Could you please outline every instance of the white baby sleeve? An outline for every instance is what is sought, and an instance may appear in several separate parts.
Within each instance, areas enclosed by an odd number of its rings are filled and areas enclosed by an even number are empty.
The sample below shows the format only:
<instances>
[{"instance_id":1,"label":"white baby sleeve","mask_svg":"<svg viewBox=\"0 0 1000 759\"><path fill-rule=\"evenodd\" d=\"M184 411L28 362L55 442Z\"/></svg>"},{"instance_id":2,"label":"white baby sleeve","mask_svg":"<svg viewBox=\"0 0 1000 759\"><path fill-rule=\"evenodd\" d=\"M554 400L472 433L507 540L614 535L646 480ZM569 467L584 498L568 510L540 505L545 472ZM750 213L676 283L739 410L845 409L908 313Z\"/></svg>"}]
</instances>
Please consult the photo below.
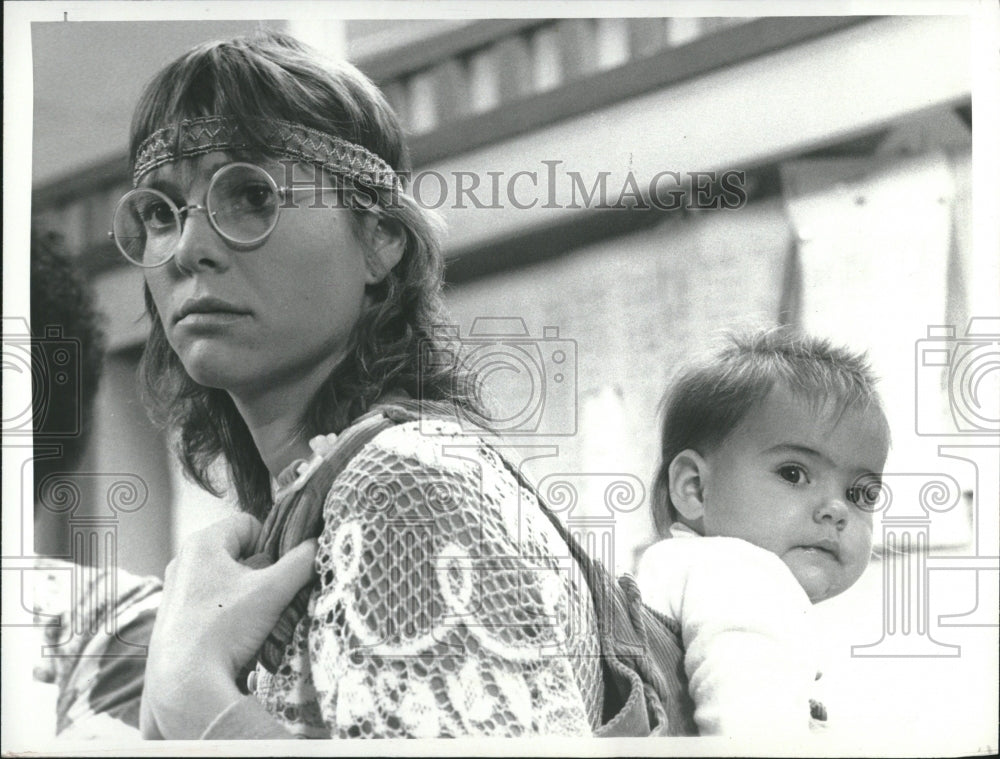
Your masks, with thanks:
<instances>
[{"instance_id":1,"label":"white baby sleeve","mask_svg":"<svg viewBox=\"0 0 1000 759\"><path fill-rule=\"evenodd\" d=\"M651 547L641 561L638 580L644 601L681 624L690 693L695 704L695 719L701 735L727 735L753 739L809 734L809 692L816 673L809 652L808 598L784 563L772 553L735 538L669 539Z\"/></svg>"}]
</instances>

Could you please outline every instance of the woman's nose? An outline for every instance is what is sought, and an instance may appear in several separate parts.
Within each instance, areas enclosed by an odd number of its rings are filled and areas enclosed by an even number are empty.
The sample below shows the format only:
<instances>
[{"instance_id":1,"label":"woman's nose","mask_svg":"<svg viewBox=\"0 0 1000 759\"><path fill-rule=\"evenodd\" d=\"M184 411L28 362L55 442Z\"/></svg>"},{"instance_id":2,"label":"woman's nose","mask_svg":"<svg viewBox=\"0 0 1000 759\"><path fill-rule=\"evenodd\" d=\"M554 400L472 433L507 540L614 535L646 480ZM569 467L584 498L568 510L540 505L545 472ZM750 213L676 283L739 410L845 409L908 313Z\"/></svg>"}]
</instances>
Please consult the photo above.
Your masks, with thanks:
<instances>
[{"instance_id":1,"label":"woman's nose","mask_svg":"<svg viewBox=\"0 0 1000 759\"><path fill-rule=\"evenodd\" d=\"M196 205L185 208L180 234L174 253L174 261L181 270L192 272L213 269L222 269L228 267L230 252L225 242L215 230L210 221L206 207Z\"/></svg>"},{"instance_id":2,"label":"woman's nose","mask_svg":"<svg viewBox=\"0 0 1000 759\"><path fill-rule=\"evenodd\" d=\"M822 500L817 506L814 512L814 520L820 523L827 521L835 525L838 529L842 529L846 525L849 512L849 507L846 497L846 493L838 493L838 494L826 496Z\"/></svg>"}]
</instances>

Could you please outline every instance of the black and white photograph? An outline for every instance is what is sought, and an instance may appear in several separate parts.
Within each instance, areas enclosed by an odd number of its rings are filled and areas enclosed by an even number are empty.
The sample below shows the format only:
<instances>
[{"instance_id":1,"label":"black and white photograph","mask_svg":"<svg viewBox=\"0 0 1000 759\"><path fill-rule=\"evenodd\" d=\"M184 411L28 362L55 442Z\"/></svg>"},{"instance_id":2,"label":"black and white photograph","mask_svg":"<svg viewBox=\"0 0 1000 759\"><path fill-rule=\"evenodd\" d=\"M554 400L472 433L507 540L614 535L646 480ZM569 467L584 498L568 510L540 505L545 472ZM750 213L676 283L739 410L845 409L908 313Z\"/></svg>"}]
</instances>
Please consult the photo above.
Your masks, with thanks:
<instances>
[{"instance_id":1,"label":"black and white photograph","mask_svg":"<svg viewBox=\"0 0 1000 759\"><path fill-rule=\"evenodd\" d=\"M1000 15L996 2L429 2L53 2L4 2L2 756L157 755L972 756L997 754L1000 702Z\"/></svg>"}]
</instances>

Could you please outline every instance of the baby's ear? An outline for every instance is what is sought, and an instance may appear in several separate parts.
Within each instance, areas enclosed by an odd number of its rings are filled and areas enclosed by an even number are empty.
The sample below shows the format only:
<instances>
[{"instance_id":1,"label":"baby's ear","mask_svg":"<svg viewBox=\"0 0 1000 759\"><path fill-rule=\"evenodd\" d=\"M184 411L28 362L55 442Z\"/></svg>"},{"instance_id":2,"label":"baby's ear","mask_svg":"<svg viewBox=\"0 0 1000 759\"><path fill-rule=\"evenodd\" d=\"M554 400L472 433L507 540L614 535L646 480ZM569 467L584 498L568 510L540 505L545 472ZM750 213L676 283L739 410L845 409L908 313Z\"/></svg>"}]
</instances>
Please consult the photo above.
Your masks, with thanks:
<instances>
[{"instance_id":1,"label":"baby's ear","mask_svg":"<svg viewBox=\"0 0 1000 759\"><path fill-rule=\"evenodd\" d=\"M374 285L380 283L392 269L401 259L405 246L405 232L399 223L391 219L371 217L377 221L370 222L370 250L366 258L367 274L366 285Z\"/></svg>"},{"instance_id":2,"label":"baby's ear","mask_svg":"<svg viewBox=\"0 0 1000 759\"><path fill-rule=\"evenodd\" d=\"M708 467L702 456L692 449L686 449L674 457L669 466L669 494L673 504L680 516L691 526L700 523L704 515L703 478Z\"/></svg>"}]
</instances>

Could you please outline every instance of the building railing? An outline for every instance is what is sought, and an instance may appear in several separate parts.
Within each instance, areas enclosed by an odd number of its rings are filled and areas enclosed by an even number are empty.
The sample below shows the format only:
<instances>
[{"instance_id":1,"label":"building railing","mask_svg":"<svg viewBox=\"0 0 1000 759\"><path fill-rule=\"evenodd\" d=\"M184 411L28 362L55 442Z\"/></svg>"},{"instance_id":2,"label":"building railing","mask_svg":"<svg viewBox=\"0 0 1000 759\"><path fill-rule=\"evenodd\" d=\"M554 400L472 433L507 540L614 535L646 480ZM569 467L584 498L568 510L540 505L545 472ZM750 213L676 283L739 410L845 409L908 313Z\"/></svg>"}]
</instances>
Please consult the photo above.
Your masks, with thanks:
<instances>
[{"instance_id":1,"label":"building railing","mask_svg":"<svg viewBox=\"0 0 1000 759\"><path fill-rule=\"evenodd\" d=\"M486 112L560 86L693 41L732 26L752 22L754 18L679 18L607 18L523 19L483 21L358 62L359 66L378 83L412 135L423 135L454 119Z\"/></svg>"},{"instance_id":2,"label":"building railing","mask_svg":"<svg viewBox=\"0 0 1000 759\"><path fill-rule=\"evenodd\" d=\"M684 18L515 19L478 21L356 62L381 87L409 133L413 161L417 167L664 87L865 21L865 17L805 17L776 19ZM93 272L123 263L106 234L115 202L130 188L126 157L118 157L33 190L32 223L63 233L69 249Z\"/></svg>"}]
</instances>

